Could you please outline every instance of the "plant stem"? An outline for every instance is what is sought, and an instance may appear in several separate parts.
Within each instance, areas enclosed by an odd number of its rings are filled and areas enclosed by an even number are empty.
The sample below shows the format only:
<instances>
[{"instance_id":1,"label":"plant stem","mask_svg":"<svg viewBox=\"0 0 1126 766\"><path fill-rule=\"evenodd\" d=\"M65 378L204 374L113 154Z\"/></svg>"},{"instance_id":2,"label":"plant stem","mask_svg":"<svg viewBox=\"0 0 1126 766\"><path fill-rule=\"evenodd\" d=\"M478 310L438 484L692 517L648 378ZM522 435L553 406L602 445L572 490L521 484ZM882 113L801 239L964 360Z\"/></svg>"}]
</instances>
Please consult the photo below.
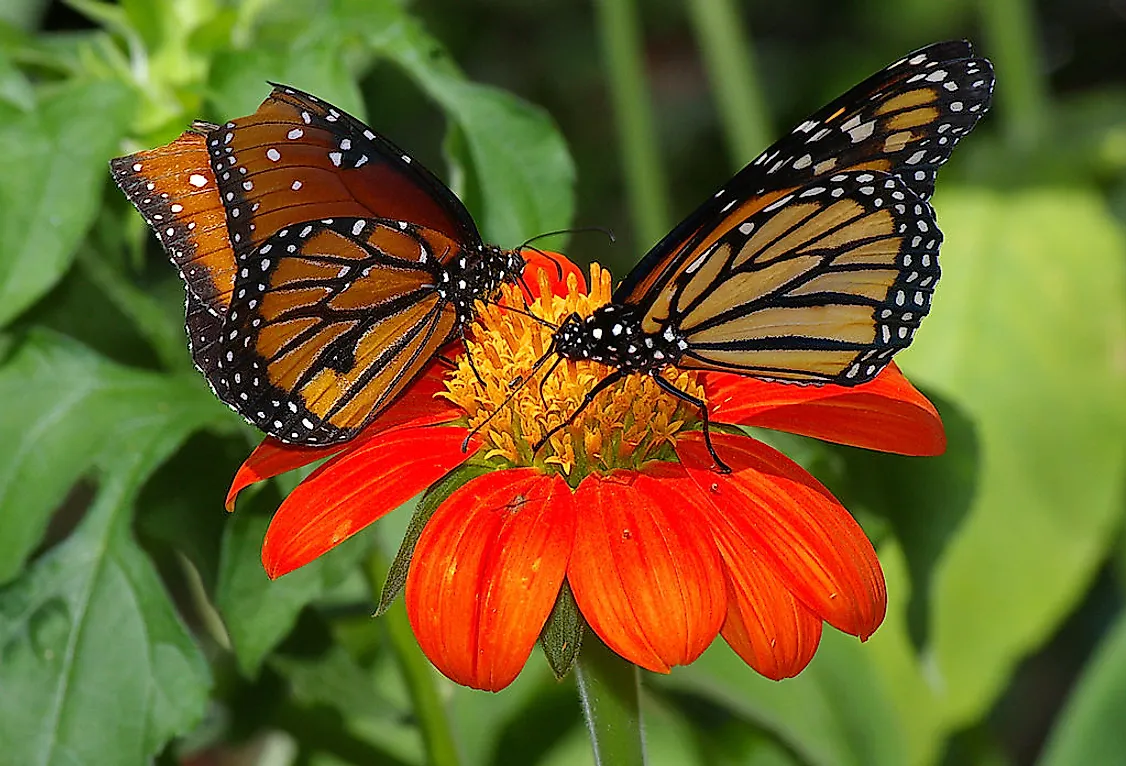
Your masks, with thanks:
<instances>
[{"instance_id":1,"label":"plant stem","mask_svg":"<svg viewBox=\"0 0 1126 766\"><path fill-rule=\"evenodd\" d=\"M1027 149L1033 147L1042 135L1045 125L1048 97L1039 58L1034 13L1027 0L980 0L980 10L984 26L991 45L990 56L994 60L999 85L996 94L1002 120L1009 140L1018 148Z\"/></svg>"},{"instance_id":2,"label":"plant stem","mask_svg":"<svg viewBox=\"0 0 1126 766\"><path fill-rule=\"evenodd\" d=\"M640 710L640 669L609 650L593 633L587 632L575 670L576 679L597 766L642 766L646 762Z\"/></svg>"},{"instance_id":3,"label":"plant stem","mask_svg":"<svg viewBox=\"0 0 1126 766\"><path fill-rule=\"evenodd\" d=\"M631 212L637 236L646 246L656 242L666 231L668 205L667 188L662 170L652 110L644 76L643 56L638 18L633 0L598 0L595 4L598 10L603 51L609 76L610 93L614 106L620 148L623 159Z\"/></svg>"},{"instance_id":4,"label":"plant stem","mask_svg":"<svg viewBox=\"0 0 1126 766\"><path fill-rule=\"evenodd\" d=\"M380 617L384 622L392 649L410 694L413 710L418 720L428 757L427 763L433 766L459 766L460 760L446 708L440 698L433 669L415 640L401 598ZM365 572L371 589L373 602L378 603L387 569L385 557L374 547L365 560Z\"/></svg>"},{"instance_id":5,"label":"plant stem","mask_svg":"<svg viewBox=\"0 0 1126 766\"><path fill-rule=\"evenodd\" d=\"M768 145L771 132L750 41L744 33L745 27L733 0L691 0L688 4L691 11L697 38L710 78L735 169L741 168Z\"/></svg>"}]
</instances>

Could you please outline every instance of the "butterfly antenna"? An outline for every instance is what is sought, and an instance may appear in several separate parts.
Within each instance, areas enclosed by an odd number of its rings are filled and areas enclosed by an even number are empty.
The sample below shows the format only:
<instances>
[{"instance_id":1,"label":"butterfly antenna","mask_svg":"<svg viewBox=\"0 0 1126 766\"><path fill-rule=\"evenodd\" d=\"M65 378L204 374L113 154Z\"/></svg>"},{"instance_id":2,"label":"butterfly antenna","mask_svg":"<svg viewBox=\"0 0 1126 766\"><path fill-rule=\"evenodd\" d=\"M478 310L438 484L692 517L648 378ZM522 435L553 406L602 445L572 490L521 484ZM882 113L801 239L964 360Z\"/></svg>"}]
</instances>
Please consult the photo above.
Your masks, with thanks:
<instances>
[{"instance_id":1,"label":"butterfly antenna","mask_svg":"<svg viewBox=\"0 0 1126 766\"><path fill-rule=\"evenodd\" d=\"M562 234L595 232L605 234L612 244L616 242L615 236L609 228L593 226L591 227L577 227L552 231L540 234L528 239L514 250L518 253L523 249L530 249L538 253L555 264L558 278L562 280L564 272L562 265L558 259L538 248L531 247L531 243L541 239Z\"/></svg>"},{"instance_id":2,"label":"butterfly antenna","mask_svg":"<svg viewBox=\"0 0 1126 766\"><path fill-rule=\"evenodd\" d=\"M539 254L554 264L557 272L557 279L562 281L564 273L563 267L558 258L555 257L540 249L523 243L516 251L518 253L523 249L529 249ZM532 293L525 280L524 284L529 294ZM523 276L521 273L521 280L523 280Z\"/></svg>"},{"instance_id":3,"label":"butterfly antenna","mask_svg":"<svg viewBox=\"0 0 1126 766\"><path fill-rule=\"evenodd\" d=\"M540 234L528 239L520 246L516 250L518 251L524 247L528 247L531 243L541 239L562 234L579 233L601 233L606 235L611 243L616 243L616 238L612 231L608 228L596 226L591 226L587 227L576 227L557 230Z\"/></svg>"},{"instance_id":4,"label":"butterfly antenna","mask_svg":"<svg viewBox=\"0 0 1126 766\"><path fill-rule=\"evenodd\" d=\"M470 440L501 411L507 406L535 375L538 371L555 352L553 348L549 348L535 363L527 376L514 379L509 385L512 390L492 412L480 423L469 432L463 441L461 448L462 453L467 452Z\"/></svg>"}]
</instances>

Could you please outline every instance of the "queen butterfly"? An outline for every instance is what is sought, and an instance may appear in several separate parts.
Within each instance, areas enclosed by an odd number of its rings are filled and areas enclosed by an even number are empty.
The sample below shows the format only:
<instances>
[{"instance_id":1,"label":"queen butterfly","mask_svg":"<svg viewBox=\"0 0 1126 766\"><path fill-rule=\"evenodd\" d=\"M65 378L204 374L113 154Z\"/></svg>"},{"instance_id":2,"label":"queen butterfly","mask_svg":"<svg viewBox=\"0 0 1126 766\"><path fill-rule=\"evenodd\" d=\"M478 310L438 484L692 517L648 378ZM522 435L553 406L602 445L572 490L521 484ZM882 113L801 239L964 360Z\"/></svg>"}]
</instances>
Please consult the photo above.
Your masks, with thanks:
<instances>
[{"instance_id":1,"label":"queen butterfly","mask_svg":"<svg viewBox=\"0 0 1126 766\"><path fill-rule=\"evenodd\" d=\"M442 182L398 147L350 115L312 95L278 84L254 114L221 125L199 123L169 145L112 160L113 179L152 227L186 284L186 323L193 359L219 398L257 427L282 441L315 446L348 441L383 410L423 369L445 344L462 336L475 315L475 301L492 299L500 284L520 280L525 264L519 252L485 244L466 208Z\"/></svg>"}]
</instances>

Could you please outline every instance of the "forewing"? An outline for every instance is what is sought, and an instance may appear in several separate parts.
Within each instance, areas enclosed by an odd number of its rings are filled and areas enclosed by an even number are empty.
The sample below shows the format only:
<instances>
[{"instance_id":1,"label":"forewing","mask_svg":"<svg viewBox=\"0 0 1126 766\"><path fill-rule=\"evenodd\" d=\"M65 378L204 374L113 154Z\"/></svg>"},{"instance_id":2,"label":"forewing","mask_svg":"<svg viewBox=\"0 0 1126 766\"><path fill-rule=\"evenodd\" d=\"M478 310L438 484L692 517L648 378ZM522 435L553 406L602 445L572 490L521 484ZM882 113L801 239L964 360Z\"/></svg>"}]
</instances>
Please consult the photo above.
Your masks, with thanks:
<instances>
[{"instance_id":1,"label":"forewing","mask_svg":"<svg viewBox=\"0 0 1126 766\"><path fill-rule=\"evenodd\" d=\"M811 116L752 162L751 167L761 169L760 192L793 187L825 175L853 169L879 170L898 176L909 189L924 200L933 194L937 169L950 158L954 147L975 125L990 106L994 80L992 65L987 59L976 57L970 44L964 40L937 43L914 52L881 70Z\"/></svg>"},{"instance_id":2,"label":"forewing","mask_svg":"<svg viewBox=\"0 0 1126 766\"><path fill-rule=\"evenodd\" d=\"M627 277L614 295L617 303L642 304L671 277L691 254L712 245L737 223L812 181L846 171L866 169L894 174L910 190L924 201L932 195L938 168L948 160L954 147L989 108L995 76L990 61L975 56L967 41L947 41L915 51L863 81L807 119L755 159L656 245Z\"/></svg>"},{"instance_id":3,"label":"forewing","mask_svg":"<svg viewBox=\"0 0 1126 766\"><path fill-rule=\"evenodd\" d=\"M408 222L432 229L468 247L481 242L475 226L464 206L442 182L395 145L343 111L311 95L285 86L277 86L254 114L228 122L207 135L210 158L227 211L230 234L237 255L252 251L281 229L305 221L334 217L376 218Z\"/></svg>"},{"instance_id":4,"label":"forewing","mask_svg":"<svg viewBox=\"0 0 1126 766\"><path fill-rule=\"evenodd\" d=\"M282 441L312 445L330 444L351 438L403 390L455 331L456 316L451 304L440 299L436 285L439 264L457 254L459 245L440 233L419 227L361 218L339 217L284 227L240 260L235 293L223 332L214 385L218 394L253 424Z\"/></svg>"},{"instance_id":5,"label":"forewing","mask_svg":"<svg viewBox=\"0 0 1126 766\"><path fill-rule=\"evenodd\" d=\"M235 270L235 256L228 236L225 212L209 162L205 135L189 130L168 145L110 160L111 173L114 180L152 228L193 296L216 316L225 313L230 300Z\"/></svg>"},{"instance_id":6,"label":"forewing","mask_svg":"<svg viewBox=\"0 0 1126 766\"><path fill-rule=\"evenodd\" d=\"M931 295L939 278L938 252L942 237L929 204L915 196L896 176L867 171L837 174L797 189L728 230L715 244L697 253L657 297L642 323L649 333L672 325L688 343L679 367L723 370L789 381L854 385L871 380L911 339L930 306Z\"/></svg>"},{"instance_id":7,"label":"forewing","mask_svg":"<svg viewBox=\"0 0 1126 766\"><path fill-rule=\"evenodd\" d=\"M187 333L189 350L196 369L203 374L213 393L222 401L233 407L234 402L221 374L219 364L222 347L222 339L223 318L215 314L196 296L190 290L186 290L185 309L185 325Z\"/></svg>"}]
</instances>

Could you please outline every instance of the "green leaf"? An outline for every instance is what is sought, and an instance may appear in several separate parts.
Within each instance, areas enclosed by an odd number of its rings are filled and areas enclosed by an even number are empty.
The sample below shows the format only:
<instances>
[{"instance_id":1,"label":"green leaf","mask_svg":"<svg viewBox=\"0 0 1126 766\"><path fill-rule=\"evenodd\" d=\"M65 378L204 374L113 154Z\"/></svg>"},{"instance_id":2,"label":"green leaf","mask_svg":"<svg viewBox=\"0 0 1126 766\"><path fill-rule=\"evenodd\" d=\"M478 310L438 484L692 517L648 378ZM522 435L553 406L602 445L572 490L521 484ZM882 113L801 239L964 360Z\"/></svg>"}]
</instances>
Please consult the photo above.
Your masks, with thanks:
<instances>
[{"instance_id":1,"label":"green leaf","mask_svg":"<svg viewBox=\"0 0 1126 766\"><path fill-rule=\"evenodd\" d=\"M31 30L36 28L49 0L6 0L6 2L0 5L0 21L11 24L22 29Z\"/></svg>"},{"instance_id":2,"label":"green leaf","mask_svg":"<svg viewBox=\"0 0 1126 766\"><path fill-rule=\"evenodd\" d=\"M35 562L19 579L0 591L0 736L8 763L50 764L141 763L154 756L169 739L190 729L200 720L206 707L210 679L205 661L179 619L150 561L131 538L132 504L138 490L151 471L172 453L185 436L206 421L207 413L175 418L158 410L116 432L121 439L114 452L100 455L99 489L93 505L72 536Z\"/></svg>"},{"instance_id":3,"label":"green leaf","mask_svg":"<svg viewBox=\"0 0 1126 766\"><path fill-rule=\"evenodd\" d=\"M909 762L898 714L864 648L856 639L827 628L814 661L796 678L775 682L756 674L720 640L691 666L676 669L661 685L699 695L771 733L804 762L813 766L900 766Z\"/></svg>"},{"instance_id":4,"label":"green leaf","mask_svg":"<svg viewBox=\"0 0 1126 766\"><path fill-rule=\"evenodd\" d=\"M241 670L248 676L256 675L265 657L292 629L301 610L345 581L370 544L370 529L357 534L320 558L274 581L268 578L260 560L260 551L269 520L266 516L252 514L249 507L263 498L259 495L234 515L224 537L216 600L216 605L224 620Z\"/></svg>"},{"instance_id":5,"label":"green leaf","mask_svg":"<svg viewBox=\"0 0 1126 766\"><path fill-rule=\"evenodd\" d=\"M38 332L23 340L0 368L0 401L20 404L0 408L0 524L0 584L12 578L39 541L49 519L76 481L97 464L136 452L135 442L153 428L166 428L175 433L229 421L224 409L194 379L142 372L109 363L82 346L50 333Z\"/></svg>"},{"instance_id":6,"label":"green leaf","mask_svg":"<svg viewBox=\"0 0 1126 766\"><path fill-rule=\"evenodd\" d=\"M939 564L932 603L934 634L931 674L945 692L942 702L951 728L974 721L991 707L1019 660L1045 641L1080 598L1106 554L1122 512L1126 445L1126 373L1121 360L1126 341L1123 235L1095 193L1065 188L999 193L961 189L937 197L938 218L947 236L943 249L943 281L936 294L933 309L903 363L912 379L955 403L974 420L981 448L980 471L969 515Z\"/></svg>"},{"instance_id":7,"label":"green leaf","mask_svg":"<svg viewBox=\"0 0 1126 766\"><path fill-rule=\"evenodd\" d=\"M36 109L29 113L0 109L0 144L6 148L0 156L0 240L5 246L0 251L0 326L4 325L41 297L68 269L77 246L97 212L108 175L106 163L116 150L132 108L128 88L113 81L77 81L42 92Z\"/></svg>"},{"instance_id":8,"label":"green leaf","mask_svg":"<svg viewBox=\"0 0 1126 766\"><path fill-rule=\"evenodd\" d=\"M291 85L315 94L362 118L364 114L363 100L344 56L340 54L339 21L316 13L312 18L296 19L287 24L277 24L261 32L258 44L248 48L223 51L214 59L209 97L218 119L223 120L253 112L270 91L269 81Z\"/></svg>"},{"instance_id":9,"label":"green leaf","mask_svg":"<svg viewBox=\"0 0 1126 766\"><path fill-rule=\"evenodd\" d=\"M393 22L387 19L396 15L382 4L377 12L385 23L372 27L371 43L376 51L397 63L455 122L461 133L451 145L465 147L471 168L453 166L453 177L477 179L484 211L473 211L487 240L511 247L534 235L568 226L573 216L575 172L566 144L549 114L504 91L468 81L447 56L443 48L416 21L401 11ZM472 202L479 195L467 190L466 198Z\"/></svg>"},{"instance_id":10,"label":"green leaf","mask_svg":"<svg viewBox=\"0 0 1126 766\"><path fill-rule=\"evenodd\" d=\"M131 321L135 329L148 343L166 369L189 372L193 370L184 330L184 302L182 289L176 289L177 301L173 304L163 298L170 292L153 285L139 286L118 266L109 259L88 248L80 247L78 264L84 275L109 302Z\"/></svg>"},{"instance_id":11,"label":"green leaf","mask_svg":"<svg viewBox=\"0 0 1126 766\"><path fill-rule=\"evenodd\" d=\"M1069 766L1073 764L1115 763L1126 750L1126 728L1122 727L1123 716L1126 711L1126 618L1120 617L1084 670L1083 674L1060 716L1039 762L1040 766Z\"/></svg>"},{"instance_id":12,"label":"green leaf","mask_svg":"<svg viewBox=\"0 0 1126 766\"><path fill-rule=\"evenodd\" d=\"M542 649L556 679L561 680L569 674L578 658L581 651L585 629L585 622L571 592L569 585L564 582L552 611L541 633L540 640Z\"/></svg>"},{"instance_id":13,"label":"green leaf","mask_svg":"<svg viewBox=\"0 0 1126 766\"><path fill-rule=\"evenodd\" d=\"M841 448L836 452L843 457L844 491L837 494L854 513L863 505L888 519L897 539L905 549L910 570L912 589L908 610L908 621L912 642L921 650L929 639L930 631L932 583L936 566L966 517L976 489L980 450L972 421L953 404L935 398L947 432L947 451L942 456L910 458L858 449Z\"/></svg>"},{"instance_id":14,"label":"green leaf","mask_svg":"<svg viewBox=\"0 0 1126 766\"><path fill-rule=\"evenodd\" d=\"M27 77L14 64L6 53L0 47L0 100L24 112L29 112L35 109L35 94L34 89Z\"/></svg>"},{"instance_id":15,"label":"green leaf","mask_svg":"<svg viewBox=\"0 0 1126 766\"><path fill-rule=\"evenodd\" d=\"M244 440L237 438L221 438L209 431L190 437L176 454L150 477L138 499L135 527L143 545L158 562L175 566L183 556L194 566L205 592L210 596L215 593L220 565L222 541L231 519L223 506L233 470L245 456L248 448ZM224 629L220 626L216 632L221 635ZM183 480L190 475L191 481Z\"/></svg>"},{"instance_id":16,"label":"green leaf","mask_svg":"<svg viewBox=\"0 0 1126 766\"><path fill-rule=\"evenodd\" d=\"M288 681L288 694L283 698L286 710L282 718L291 722L288 728L306 749L333 752L347 758L346 763L391 765L419 763L424 759L424 749L409 704L397 695L396 680L381 666L375 669L359 665L340 645L332 645L318 657L294 657L275 654L268 660L269 667L279 672ZM260 701L250 698L247 703L260 708Z\"/></svg>"}]
</instances>

